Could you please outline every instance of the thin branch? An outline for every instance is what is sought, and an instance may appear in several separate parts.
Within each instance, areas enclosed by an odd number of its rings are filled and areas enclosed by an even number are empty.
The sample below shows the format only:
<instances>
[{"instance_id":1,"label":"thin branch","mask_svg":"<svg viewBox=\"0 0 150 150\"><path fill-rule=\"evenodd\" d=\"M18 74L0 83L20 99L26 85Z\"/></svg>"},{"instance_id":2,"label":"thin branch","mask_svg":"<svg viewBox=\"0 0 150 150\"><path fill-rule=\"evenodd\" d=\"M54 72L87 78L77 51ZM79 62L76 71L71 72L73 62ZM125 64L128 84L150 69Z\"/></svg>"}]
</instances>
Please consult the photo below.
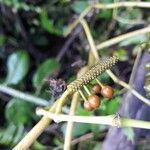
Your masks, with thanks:
<instances>
[{"instance_id":1,"label":"thin branch","mask_svg":"<svg viewBox=\"0 0 150 150\"><path fill-rule=\"evenodd\" d=\"M22 92L11 88L4 85L0 84L0 92L2 92L12 96L26 101L39 105L44 106L48 106L49 104L50 103L46 100L32 95L25 93Z\"/></svg>"},{"instance_id":2,"label":"thin branch","mask_svg":"<svg viewBox=\"0 0 150 150\"><path fill-rule=\"evenodd\" d=\"M139 35L144 34L150 32L150 26L148 26L146 27L142 29L141 29L131 32L121 35L111 39L101 43L97 45L96 44L96 48L97 50L105 48L116 44L126 39Z\"/></svg>"},{"instance_id":3,"label":"thin branch","mask_svg":"<svg viewBox=\"0 0 150 150\"><path fill-rule=\"evenodd\" d=\"M33 143L48 126L52 120L49 118L45 116L44 116L25 136L13 149L14 150L25 150L29 148ZM58 105L59 102L60 104L60 102L64 104L66 101L67 100L66 97L70 94L69 91L66 90L63 94L60 99L55 102L49 110L49 112L55 112L56 109Z\"/></svg>"},{"instance_id":4,"label":"thin branch","mask_svg":"<svg viewBox=\"0 0 150 150\"><path fill-rule=\"evenodd\" d=\"M139 46L139 50L138 50L136 58L134 62L134 63L130 77L129 81L129 85L132 87L134 79L135 79L136 71L139 66L139 62L142 54L142 49L143 51L142 47Z\"/></svg>"},{"instance_id":5,"label":"thin branch","mask_svg":"<svg viewBox=\"0 0 150 150\"><path fill-rule=\"evenodd\" d=\"M94 41L90 33L90 29L85 19L81 19L80 21L83 27L85 32L90 45L91 50L96 60L99 60L99 56L97 52L96 47L94 43Z\"/></svg>"},{"instance_id":6,"label":"thin branch","mask_svg":"<svg viewBox=\"0 0 150 150\"><path fill-rule=\"evenodd\" d=\"M79 19L77 19L72 23L68 26L64 32L64 36L68 36L72 31L79 23L82 18L83 18L91 11L92 7L90 6L88 6L80 15L78 18Z\"/></svg>"},{"instance_id":7,"label":"thin branch","mask_svg":"<svg viewBox=\"0 0 150 150\"><path fill-rule=\"evenodd\" d=\"M66 132L65 135L64 150L69 150L71 146L72 136L73 127L74 123L71 121L70 120L67 124ZM77 92L75 93L74 93L71 104L71 106L69 114L70 116L75 115L75 111L78 103L77 104L79 97L79 93Z\"/></svg>"},{"instance_id":8,"label":"thin branch","mask_svg":"<svg viewBox=\"0 0 150 150\"><path fill-rule=\"evenodd\" d=\"M118 126L118 122L117 124L114 124L118 119L116 121L116 115L100 116L73 116L61 114L56 114L46 111L43 109L38 108L36 111L37 114L39 115L43 115L50 118L54 120L59 120L59 122L65 121L69 122L68 121L84 123L99 124L114 126ZM120 123L119 127L132 127L137 128L150 129L150 122L148 121L134 120L136 119L120 118L119 116L119 121Z\"/></svg>"},{"instance_id":9,"label":"thin branch","mask_svg":"<svg viewBox=\"0 0 150 150\"><path fill-rule=\"evenodd\" d=\"M117 2L119 3L106 4L102 4L98 3L100 4L95 4L92 6L93 8L102 9L111 9L125 7L135 7L146 8L150 8L150 2Z\"/></svg>"},{"instance_id":10,"label":"thin branch","mask_svg":"<svg viewBox=\"0 0 150 150\"><path fill-rule=\"evenodd\" d=\"M70 24L67 28L64 33L64 36L68 36L76 26L77 26L81 19L82 19L90 12L92 8L101 9L111 9L125 7L133 7L146 8L150 8L150 2L117 2L119 3L105 4L94 4L90 6L87 7L74 22Z\"/></svg>"},{"instance_id":11,"label":"thin branch","mask_svg":"<svg viewBox=\"0 0 150 150\"><path fill-rule=\"evenodd\" d=\"M149 106L150 106L150 100L144 97L137 92L137 91L130 87L130 85L129 85L125 82L120 80L112 71L108 70L107 71L107 72L109 75L113 80L113 81L122 86L131 91L132 94L138 98ZM94 57L95 55L95 59L99 60L99 56L97 51L93 45L95 45L94 41L87 23L86 20L82 20L81 23L82 24L86 34L88 40L91 48L91 52L92 50Z\"/></svg>"},{"instance_id":12,"label":"thin branch","mask_svg":"<svg viewBox=\"0 0 150 150\"><path fill-rule=\"evenodd\" d=\"M107 70L107 72L113 80L113 81L127 89L135 96L140 100L142 101L149 106L150 106L150 100L144 97L140 94L128 84L125 82L120 80L114 73L109 70Z\"/></svg>"},{"instance_id":13,"label":"thin branch","mask_svg":"<svg viewBox=\"0 0 150 150\"><path fill-rule=\"evenodd\" d=\"M45 115L35 126L19 143L14 149L14 150L27 149L28 149L31 145L38 137L44 130L49 124L51 120L52 119L48 119ZM125 2L123 3L116 4L118 5L112 4L108 4L106 8L106 5L100 6L101 5L97 5L93 6L96 8L101 7L104 7L100 9L111 9L117 7L131 7L131 3L132 3L132 8L133 7L150 7L149 5L150 3L139 2ZM92 7L90 6L89 5L81 14L78 18L78 19L73 22L68 28L69 29L63 34L67 36L78 24L82 18L83 18L91 11ZM57 107L57 110L58 114L61 110L62 103L63 104L64 104L66 100L66 96L67 97L69 93L70 95L69 91L66 91L60 99L60 100L55 102L51 108L49 110L50 112L54 112L56 111L56 107L59 106L59 110ZM135 120L127 119L123 119L121 120L123 124L129 124L135 127L135 126L140 125L140 127L143 126L143 128L146 128L144 127L149 125L149 124L147 125L147 122L140 122ZM112 72L113 77L115 81L118 81L118 78L115 78L115 76ZM108 47L110 44L111 43L107 44L105 43ZM104 120L101 117L102 121L101 119L102 123ZM135 93L132 89L132 93L134 93L135 95ZM106 123L108 121L109 119L106 119ZM54 118L57 120L60 118ZM120 81L122 82L120 84L125 82ZM85 118L84 116L82 119ZM74 121L72 120L71 120L69 121ZM145 33L147 32L146 30ZM128 3L128 5L126 4ZM126 38L128 38L127 36ZM133 4L134 3L134 6ZM112 44L113 46L113 43Z\"/></svg>"}]
</instances>

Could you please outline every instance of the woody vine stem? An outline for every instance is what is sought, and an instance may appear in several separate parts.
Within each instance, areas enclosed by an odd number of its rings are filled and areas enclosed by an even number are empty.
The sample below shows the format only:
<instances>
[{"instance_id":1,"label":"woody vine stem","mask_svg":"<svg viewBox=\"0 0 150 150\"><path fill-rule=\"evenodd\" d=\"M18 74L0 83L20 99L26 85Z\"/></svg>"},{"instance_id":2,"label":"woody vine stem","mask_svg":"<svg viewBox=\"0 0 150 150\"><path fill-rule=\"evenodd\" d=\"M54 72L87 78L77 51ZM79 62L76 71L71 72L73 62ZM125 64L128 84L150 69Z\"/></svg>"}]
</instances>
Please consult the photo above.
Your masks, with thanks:
<instances>
[{"instance_id":1,"label":"woody vine stem","mask_svg":"<svg viewBox=\"0 0 150 150\"><path fill-rule=\"evenodd\" d=\"M70 25L64 34L66 36L79 24L77 23L81 23L83 27L90 45L91 51L89 56L97 61L99 60L99 55L98 57L97 49L99 49L110 46L130 37L140 34L142 34L150 32L150 26L130 33L125 34L109 40L100 44L96 46L92 37L91 34L89 27L86 21L84 18L93 8L100 9L110 9L124 7L135 7L150 8L150 3L148 2L119 2L121 3L117 3L102 5L104 4L98 4L91 6L87 7L83 13L79 16L77 20ZM44 115L43 117L19 143L14 148L14 150L25 150L29 148L38 137L48 126L51 121L52 120ZM54 103L48 111L48 112L53 113L57 113L54 117L54 119L52 116L50 117L57 121L57 116L61 111L62 107L65 103L67 99L66 98L70 93L71 95L71 91L67 90L63 93L63 94L61 98ZM126 88L131 90L132 94L133 94L148 105L150 106L150 101L141 95L135 90L133 89L126 83L117 78L109 69L107 72L114 81L115 82ZM150 129L150 123L148 122L143 121L142 123L132 119L127 119L127 117L125 123L124 121L125 126L133 126L133 122L139 125L138 127L142 127L144 124L144 127ZM77 104L78 95L77 97L76 95L75 100L72 101L73 105ZM108 116L104 116L104 118L107 123ZM72 126L72 124L68 133L71 135L70 133ZM76 112L75 111L75 108L73 108L72 113ZM71 123L74 120L70 120ZM88 68L89 67L85 68L88 69ZM95 121L91 122L94 123L94 122Z\"/></svg>"}]
</instances>

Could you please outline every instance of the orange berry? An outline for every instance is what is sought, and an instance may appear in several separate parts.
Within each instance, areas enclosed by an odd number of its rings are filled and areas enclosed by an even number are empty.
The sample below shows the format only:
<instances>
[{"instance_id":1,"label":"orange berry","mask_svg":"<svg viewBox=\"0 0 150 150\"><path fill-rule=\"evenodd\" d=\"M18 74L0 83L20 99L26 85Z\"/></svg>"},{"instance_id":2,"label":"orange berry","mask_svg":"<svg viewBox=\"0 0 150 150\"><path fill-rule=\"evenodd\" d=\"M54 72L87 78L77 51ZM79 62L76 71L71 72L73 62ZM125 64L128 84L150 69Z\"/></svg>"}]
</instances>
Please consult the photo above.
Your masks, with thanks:
<instances>
[{"instance_id":1,"label":"orange berry","mask_svg":"<svg viewBox=\"0 0 150 150\"><path fill-rule=\"evenodd\" d=\"M91 107L94 109L97 109L95 108L99 107L100 103L101 103L100 98L96 95L91 95L90 97L89 95L88 102L89 102Z\"/></svg>"},{"instance_id":2,"label":"orange berry","mask_svg":"<svg viewBox=\"0 0 150 150\"><path fill-rule=\"evenodd\" d=\"M101 92L101 86L98 84L97 84L93 86L92 91L93 94L100 94Z\"/></svg>"},{"instance_id":3,"label":"orange berry","mask_svg":"<svg viewBox=\"0 0 150 150\"><path fill-rule=\"evenodd\" d=\"M84 104L84 108L88 111L92 111L93 109L90 104L89 101L85 101Z\"/></svg>"},{"instance_id":4,"label":"orange berry","mask_svg":"<svg viewBox=\"0 0 150 150\"><path fill-rule=\"evenodd\" d=\"M102 96L106 97L104 98L109 98L109 99L113 97L114 92L112 87L110 86L104 86L101 91Z\"/></svg>"}]
</instances>

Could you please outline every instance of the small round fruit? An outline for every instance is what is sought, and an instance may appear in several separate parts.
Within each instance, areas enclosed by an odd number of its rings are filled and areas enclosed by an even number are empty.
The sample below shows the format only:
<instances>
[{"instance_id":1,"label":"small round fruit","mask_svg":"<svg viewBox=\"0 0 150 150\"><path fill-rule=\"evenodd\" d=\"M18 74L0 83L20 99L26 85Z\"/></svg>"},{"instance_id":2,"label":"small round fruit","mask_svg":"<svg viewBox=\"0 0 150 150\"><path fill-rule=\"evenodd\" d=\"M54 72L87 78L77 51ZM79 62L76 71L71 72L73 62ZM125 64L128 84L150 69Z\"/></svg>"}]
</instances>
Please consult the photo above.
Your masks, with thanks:
<instances>
[{"instance_id":1,"label":"small round fruit","mask_svg":"<svg viewBox=\"0 0 150 150\"><path fill-rule=\"evenodd\" d=\"M106 97L104 98L109 98L109 99L113 97L114 92L112 87L110 86L104 86L101 91L102 96Z\"/></svg>"},{"instance_id":2,"label":"small round fruit","mask_svg":"<svg viewBox=\"0 0 150 150\"><path fill-rule=\"evenodd\" d=\"M91 107L94 109L98 108L101 102L99 97L96 95L91 95L90 97L89 95L88 102L89 102Z\"/></svg>"},{"instance_id":3,"label":"small round fruit","mask_svg":"<svg viewBox=\"0 0 150 150\"><path fill-rule=\"evenodd\" d=\"M101 86L98 84L97 84L93 86L92 91L93 94L100 94L101 92Z\"/></svg>"},{"instance_id":4,"label":"small round fruit","mask_svg":"<svg viewBox=\"0 0 150 150\"><path fill-rule=\"evenodd\" d=\"M92 111L93 109L90 104L89 101L85 101L84 104L84 108L88 111Z\"/></svg>"}]
</instances>

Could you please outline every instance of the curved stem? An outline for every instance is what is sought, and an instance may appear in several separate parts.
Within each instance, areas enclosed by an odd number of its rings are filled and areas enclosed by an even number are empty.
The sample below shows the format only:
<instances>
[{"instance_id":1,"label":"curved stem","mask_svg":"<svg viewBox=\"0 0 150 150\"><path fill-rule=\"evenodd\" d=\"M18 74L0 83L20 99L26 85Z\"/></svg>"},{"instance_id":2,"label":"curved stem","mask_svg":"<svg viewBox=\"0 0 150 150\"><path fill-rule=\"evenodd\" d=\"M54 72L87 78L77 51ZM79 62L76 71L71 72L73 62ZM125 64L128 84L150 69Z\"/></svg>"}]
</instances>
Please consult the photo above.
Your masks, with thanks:
<instances>
[{"instance_id":1,"label":"curved stem","mask_svg":"<svg viewBox=\"0 0 150 150\"><path fill-rule=\"evenodd\" d=\"M116 117L116 115L102 116L72 116L61 114L57 114L59 115L52 113L51 113L42 109L39 109L35 112L39 115L43 115L48 117L54 120L57 119L61 122L64 121L68 121L84 123L99 124L109 125L114 126L114 121L115 121ZM137 128L150 129L150 122L148 121L134 120L136 119L121 118L119 117L120 126L118 127L133 127ZM115 125L116 127L118 124Z\"/></svg>"},{"instance_id":2,"label":"curved stem","mask_svg":"<svg viewBox=\"0 0 150 150\"><path fill-rule=\"evenodd\" d=\"M107 70L107 72L113 80L113 81L122 86L129 90L130 90L131 93L138 98L139 98L139 100L143 101L143 102L149 106L150 106L150 100L144 97L135 90L128 84L127 83L122 81L115 76L110 70Z\"/></svg>"},{"instance_id":3,"label":"curved stem","mask_svg":"<svg viewBox=\"0 0 150 150\"><path fill-rule=\"evenodd\" d=\"M141 95L135 90L128 85L128 84L123 81L121 81L118 77L114 75L114 73L109 70L107 70L107 72L109 75L113 80L113 81L122 86L131 91L132 94L138 98L149 106L150 106L150 100L146 98ZM91 50L93 53L93 54L97 60L97 61L99 60L99 56L97 51L94 45L95 45L94 41L89 28L87 23L86 20L82 20L81 24L82 24L86 34L88 40L91 48ZM149 29L150 31L150 26Z\"/></svg>"},{"instance_id":4,"label":"curved stem","mask_svg":"<svg viewBox=\"0 0 150 150\"><path fill-rule=\"evenodd\" d=\"M91 50L96 60L99 60L99 56L97 52L96 47L94 43L94 41L90 33L90 29L85 19L80 19L80 22L82 25L86 34L88 41L90 45Z\"/></svg>"},{"instance_id":5,"label":"curved stem","mask_svg":"<svg viewBox=\"0 0 150 150\"><path fill-rule=\"evenodd\" d=\"M39 105L44 106L48 106L49 104L50 103L46 100L32 95L25 93L22 92L11 88L4 85L0 84L0 92L2 92L12 96L26 101Z\"/></svg>"}]
</instances>

